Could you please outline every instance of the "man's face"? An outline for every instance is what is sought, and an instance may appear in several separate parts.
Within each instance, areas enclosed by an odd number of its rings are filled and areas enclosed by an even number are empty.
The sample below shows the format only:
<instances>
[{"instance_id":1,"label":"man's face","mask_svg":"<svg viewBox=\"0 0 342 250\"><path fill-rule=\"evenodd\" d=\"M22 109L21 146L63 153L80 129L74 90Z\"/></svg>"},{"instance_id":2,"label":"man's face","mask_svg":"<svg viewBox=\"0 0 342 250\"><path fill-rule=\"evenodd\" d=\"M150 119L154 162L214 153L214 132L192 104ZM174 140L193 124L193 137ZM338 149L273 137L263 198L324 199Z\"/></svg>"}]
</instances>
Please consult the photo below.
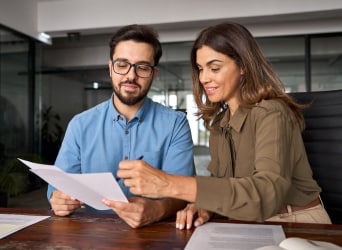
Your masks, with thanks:
<instances>
[{"instance_id":1,"label":"man's face","mask_svg":"<svg viewBox=\"0 0 342 250\"><path fill-rule=\"evenodd\" d=\"M115 95L122 104L129 105L134 105L142 102L142 100L146 97L158 70L149 66L154 66L153 50L152 46L146 43L136 42L131 40L118 42L112 59L116 61L115 66L115 72L113 66L114 66L113 61L109 61L109 69L113 88ZM136 69L132 66L126 74L125 73L130 66L129 64L137 64L142 66L142 68L137 70L147 70L151 69L151 75L147 77L141 77L136 74Z\"/></svg>"}]
</instances>

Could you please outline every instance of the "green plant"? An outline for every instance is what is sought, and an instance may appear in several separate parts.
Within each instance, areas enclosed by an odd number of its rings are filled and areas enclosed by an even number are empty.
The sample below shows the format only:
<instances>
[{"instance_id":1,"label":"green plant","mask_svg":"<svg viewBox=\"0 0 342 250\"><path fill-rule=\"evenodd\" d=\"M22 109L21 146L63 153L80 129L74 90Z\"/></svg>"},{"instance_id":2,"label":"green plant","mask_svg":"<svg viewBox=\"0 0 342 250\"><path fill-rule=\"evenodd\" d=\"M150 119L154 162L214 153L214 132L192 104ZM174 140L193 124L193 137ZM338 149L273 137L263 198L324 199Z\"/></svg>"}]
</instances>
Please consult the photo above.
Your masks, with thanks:
<instances>
[{"instance_id":1,"label":"green plant","mask_svg":"<svg viewBox=\"0 0 342 250\"><path fill-rule=\"evenodd\" d=\"M0 171L0 192L6 193L10 196L16 196L22 193L27 192L40 186L45 182L29 171L28 167L27 167L17 159L9 159L1 166ZM33 154L28 154L20 157L19 158L39 163L43 163L42 159L39 155Z\"/></svg>"},{"instance_id":2,"label":"green plant","mask_svg":"<svg viewBox=\"0 0 342 250\"><path fill-rule=\"evenodd\" d=\"M60 145L62 140L63 133L64 133L63 129L60 125L60 115L57 113L53 111L51 106L47 107L42 113L42 137L43 141L50 143L55 143Z\"/></svg>"},{"instance_id":3,"label":"green plant","mask_svg":"<svg viewBox=\"0 0 342 250\"><path fill-rule=\"evenodd\" d=\"M42 111L42 125L41 129L42 139L42 154L43 158L51 164L53 163L58 153L58 151L62 142L64 131L60 123L60 115L53 110L51 106L50 106Z\"/></svg>"}]
</instances>

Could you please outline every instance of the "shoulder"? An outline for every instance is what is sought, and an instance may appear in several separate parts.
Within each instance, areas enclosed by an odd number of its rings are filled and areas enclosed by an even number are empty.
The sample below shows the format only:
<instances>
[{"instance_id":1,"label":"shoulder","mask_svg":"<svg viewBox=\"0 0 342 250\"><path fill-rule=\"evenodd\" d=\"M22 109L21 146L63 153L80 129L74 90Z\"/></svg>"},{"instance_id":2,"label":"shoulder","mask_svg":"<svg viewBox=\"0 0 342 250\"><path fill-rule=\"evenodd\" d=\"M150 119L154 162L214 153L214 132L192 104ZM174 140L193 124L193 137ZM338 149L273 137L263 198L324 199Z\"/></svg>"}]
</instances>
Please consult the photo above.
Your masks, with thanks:
<instances>
[{"instance_id":1,"label":"shoulder","mask_svg":"<svg viewBox=\"0 0 342 250\"><path fill-rule=\"evenodd\" d=\"M71 119L71 123L79 122L80 123L85 123L93 121L98 118L105 113L107 113L107 112L109 108L109 101L107 100L97 105L78 114L74 116L72 120Z\"/></svg>"},{"instance_id":2,"label":"shoulder","mask_svg":"<svg viewBox=\"0 0 342 250\"><path fill-rule=\"evenodd\" d=\"M251 119L255 121L255 122L259 122L258 121L262 123L271 120L273 121L273 123L277 121L282 121L287 123L291 123L295 122L295 117L293 113L286 103L280 100L274 99L270 100L263 100L259 103L254 106L251 110Z\"/></svg>"},{"instance_id":3,"label":"shoulder","mask_svg":"<svg viewBox=\"0 0 342 250\"><path fill-rule=\"evenodd\" d=\"M149 99L150 105L149 109L153 110L155 115L158 116L164 117L170 119L186 119L186 113L182 111L178 111L165 106L159 103L153 101Z\"/></svg>"},{"instance_id":4,"label":"shoulder","mask_svg":"<svg viewBox=\"0 0 342 250\"><path fill-rule=\"evenodd\" d=\"M251 109L251 113L255 115L264 115L268 113L279 112L285 114L286 114L289 112L289 108L287 106L284 102L280 100L273 99L271 100L263 100L252 107L254 108Z\"/></svg>"}]
</instances>

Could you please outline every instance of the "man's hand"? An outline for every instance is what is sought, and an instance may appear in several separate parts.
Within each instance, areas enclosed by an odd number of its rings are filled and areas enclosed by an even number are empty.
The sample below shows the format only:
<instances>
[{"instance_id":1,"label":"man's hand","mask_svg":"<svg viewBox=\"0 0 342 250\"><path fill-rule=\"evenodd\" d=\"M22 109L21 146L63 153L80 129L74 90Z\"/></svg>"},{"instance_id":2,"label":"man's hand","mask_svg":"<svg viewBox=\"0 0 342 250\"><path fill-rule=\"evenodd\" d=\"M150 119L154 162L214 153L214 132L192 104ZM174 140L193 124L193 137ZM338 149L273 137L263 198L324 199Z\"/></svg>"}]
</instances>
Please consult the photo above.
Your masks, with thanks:
<instances>
[{"instance_id":1,"label":"man's hand","mask_svg":"<svg viewBox=\"0 0 342 250\"><path fill-rule=\"evenodd\" d=\"M162 208L157 205L158 200L150 200L145 198L137 197L128 197L129 203L127 203L105 199L102 200L102 202L113 210L122 219L130 226L133 228L138 228L152 223L157 221L161 219L161 215L163 212Z\"/></svg>"},{"instance_id":2,"label":"man's hand","mask_svg":"<svg viewBox=\"0 0 342 250\"><path fill-rule=\"evenodd\" d=\"M58 190L54 190L52 194L50 199L50 203L55 214L59 216L65 216L70 214L75 210L81 207L82 203L81 202L62 192Z\"/></svg>"},{"instance_id":3,"label":"man's hand","mask_svg":"<svg viewBox=\"0 0 342 250\"><path fill-rule=\"evenodd\" d=\"M183 230L184 228L189 229L193 226L197 227L205 223L211 218L212 214L212 213L206 210L202 209L198 209L195 205L196 204L188 204L184 209L177 212L176 224L176 228Z\"/></svg>"}]
</instances>

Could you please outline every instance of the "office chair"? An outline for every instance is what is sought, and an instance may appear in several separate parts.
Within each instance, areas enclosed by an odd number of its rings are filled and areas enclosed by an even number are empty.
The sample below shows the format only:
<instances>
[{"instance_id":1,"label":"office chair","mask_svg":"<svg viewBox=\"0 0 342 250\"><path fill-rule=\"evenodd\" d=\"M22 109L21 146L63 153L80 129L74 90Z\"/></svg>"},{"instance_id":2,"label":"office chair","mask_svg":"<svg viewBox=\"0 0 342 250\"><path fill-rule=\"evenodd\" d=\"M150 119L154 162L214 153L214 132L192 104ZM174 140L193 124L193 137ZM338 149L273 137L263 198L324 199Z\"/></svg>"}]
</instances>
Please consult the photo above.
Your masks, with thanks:
<instances>
[{"instance_id":1,"label":"office chair","mask_svg":"<svg viewBox=\"0 0 342 250\"><path fill-rule=\"evenodd\" d=\"M306 148L308 159L311 165L314 177L322 189L321 197L325 207L331 219L334 224L342 224L342 88L341 90L295 93L290 93L291 96L300 103L313 103L308 109L303 110L304 117L306 122L306 128L303 132L303 140Z\"/></svg>"}]
</instances>

